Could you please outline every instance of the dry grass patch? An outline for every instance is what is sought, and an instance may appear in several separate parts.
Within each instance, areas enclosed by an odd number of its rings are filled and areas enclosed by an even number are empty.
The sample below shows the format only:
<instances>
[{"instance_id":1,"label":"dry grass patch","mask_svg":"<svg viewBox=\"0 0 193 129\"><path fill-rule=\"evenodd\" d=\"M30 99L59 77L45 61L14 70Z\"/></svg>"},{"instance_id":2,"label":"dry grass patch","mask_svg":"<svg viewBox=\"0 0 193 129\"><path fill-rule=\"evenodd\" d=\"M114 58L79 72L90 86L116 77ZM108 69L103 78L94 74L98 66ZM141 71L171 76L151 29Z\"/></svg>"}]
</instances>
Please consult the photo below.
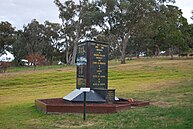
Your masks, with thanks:
<instances>
[{"instance_id":1,"label":"dry grass patch","mask_svg":"<svg viewBox=\"0 0 193 129\"><path fill-rule=\"evenodd\" d=\"M165 102L161 101L157 101L155 102L151 102L151 106L152 105L164 108L168 108L172 106L175 106L176 104L172 102Z\"/></svg>"},{"instance_id":2,"label":"dry grass patch","mask_svg":"<svg viewBox=\"0 0 193 129\"><path fill-rule=\"evenodd\" d=\"M21 76L21 75L26 76L33 74L46 74L54 72L61 72L65 73L66 72L70 72L75 73L75 67L63 67L65 68L50 69L36 70L35 71L33 70L20 71L16 72L12 72L0 73L0 80L3 79L7 79L12 77Z\"/></svg>"},{"instance_id":3,"label":"dry grass patch","mask_svg":"<svg viewBox=\"0 0 193 129\"><path fill-rule=\"evenodd\" d=\"M60 128L68 128L66 129L71 128L89 128L97 124L98 123L96 123L89 121L85 121L79 120L81 121L76 121L70 120L72 121L67 120L65 121L59 121L55 123L57 124L53 124L53 127Z\"/></svg>"}]
</instances>

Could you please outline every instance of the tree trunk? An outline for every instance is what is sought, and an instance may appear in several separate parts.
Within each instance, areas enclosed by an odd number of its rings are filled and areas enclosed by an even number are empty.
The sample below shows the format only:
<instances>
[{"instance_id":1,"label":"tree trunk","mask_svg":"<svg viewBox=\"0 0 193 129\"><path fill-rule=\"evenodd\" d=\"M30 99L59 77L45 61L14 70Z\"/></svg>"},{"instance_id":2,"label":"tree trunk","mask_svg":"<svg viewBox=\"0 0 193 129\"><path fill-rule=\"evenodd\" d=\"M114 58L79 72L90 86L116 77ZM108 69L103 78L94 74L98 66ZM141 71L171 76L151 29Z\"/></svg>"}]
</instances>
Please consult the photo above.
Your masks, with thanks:
<instances>
[{"instance_id":1,"label":"tree trunk","mask_svg":"<svg viewBox=\"0 0 193 129\"><path fill-rule=\"evenodd\" d=\"M69 57L68 46L66 49L66 64L69 64Z\"/></svg>"},{"instance_id":2,"label":"tree trunk","mask_svg":"<svg viewBox=\"0 0 193 129\"><path fill-rule=\"evenodd\" d=\"M125 52L123 51L121 51L121 64L126 64L125 58L126 58Z\"/></svg>"},{"instance_id":3,"label":"tree trunk","mask_svg":"<svg viewBox=\"0 0 193 129\"><path fill-rule=\"evenodd\" d=\"M121 54L121 64L125 64L126 62L125 57L126 59L126 48L128 43L129 35L128 33L123 40L122 43L122 45L119 45L119 49Z\"/></svg>"},{"instance_id":4,"label":"tree trunk","mask_svg":"<svg viewBox=\"0 0 193 129\"><path fill-rule=\"evenodd\" d=\"M169 51L171 58L172 61L173 59L173 47L171 47L170 49L169 47Z\"/></svg>"},{"instance_id":5,"label":"tree trunk","mask_svg":"<svg viewBox=\"0 0 193 129\"><path fill-rule=\"evenodd\" d=\"M136 49L135 54L136 58L140 58L139 57L140 52L137 50Z\"/></svg>"},{"instance_id":6,"label":"tree trunk","mask_svg":"<svg viewBox=\"0 0 193 129\"><path fill-rule=\"evenodd\" d=\"M49 61L49 65L52 65L53 63L53 56L51 54Z\"/></svg>"},{"instance_id":7,"label":"tree trunk","mask_svg":"<svg viewBox=\"0 0 193 129\"><path fill-rule=\"evenodd\" d=\"M71 63L69 64L74 65L75 63L77 52L78 38L76 37L74 44L73 50Z\"/></svg>"},{"instance_id":8,"label":"tree trunk","mask_svg":"<svg viewBox=\"0 0 193 129\"><path fill-rule=\"evenodd\" d=\"M76 27L76 33L77 31L76 37L74 43L73 51L72 55L72 59L70 64L73 65L74 65L76 60L77 50L78 43L80 36L79 38L80 34L79 36L80 26L80 24L77 24ZM80 21L79 20L79 22L80 22Z\"/></svg>"},{"instance_id":9,"label":"tree trunk","mask_svg":"<svg viewBox=\"0 0 193 129\"><path fill-rule=\"evenodd\" d=\"M155 46L156 48L155 56L160 56L160 49L158 45Z\"/></svg>"},{"instance_id":10,"label":"tree trunk","mask_svg":"<svg viewBox=\"0 0 193 129\"><path fill-rule=\"evenodd\" d=\"M173 54L171 54L171 60L173 60Z\"/></svg>"},{"instance_id":11,"label":"tree trunk","mask_svg":"<svg viewBox=\"0 0 193 129\"><path fill-rule=\"evenodd\" d=\"M68 49L66 52L66 64L68 64Z\"/></svg>"},{"instance_id":12,"label":"tree trunk","mask_svg":"<svg viewBox=\"0 0 193 129\"><path fill-rule=\"evenodd\" d=\"M37 61L33 60L33 66L34 64L33 68L34 72L36 69L36 62Z\"/></svg>"}]
</instances>

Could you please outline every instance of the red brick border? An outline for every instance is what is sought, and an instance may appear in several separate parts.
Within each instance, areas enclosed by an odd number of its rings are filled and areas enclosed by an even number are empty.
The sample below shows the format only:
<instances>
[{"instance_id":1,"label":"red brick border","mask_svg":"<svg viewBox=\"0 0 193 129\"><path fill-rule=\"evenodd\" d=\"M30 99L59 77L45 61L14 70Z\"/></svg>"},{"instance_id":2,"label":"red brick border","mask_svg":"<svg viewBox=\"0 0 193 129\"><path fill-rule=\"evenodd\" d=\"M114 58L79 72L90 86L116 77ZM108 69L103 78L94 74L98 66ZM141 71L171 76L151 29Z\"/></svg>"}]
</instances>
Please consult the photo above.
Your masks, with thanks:
<instances>
[{"instance_id":1,"label":"red brick border","mask_svg":"<svg viewBox=\"0 0 193 129\"><path fill-rule=\"evenodd\" d=\"M49 99L39 99L35 100L35 104L37 108L46 113L83 113L83 104L81 103L74 103L65 101L61 98L53 98ZM132 107L143 106L149 105L149 102L145 101L135 101L131 103L126 101L118 101L112 104L100 103L87 103L86 106L87 113L98 113L102 114L107 113L115 113L122 110L129 109Z\"/></svg>"}]
</instances>

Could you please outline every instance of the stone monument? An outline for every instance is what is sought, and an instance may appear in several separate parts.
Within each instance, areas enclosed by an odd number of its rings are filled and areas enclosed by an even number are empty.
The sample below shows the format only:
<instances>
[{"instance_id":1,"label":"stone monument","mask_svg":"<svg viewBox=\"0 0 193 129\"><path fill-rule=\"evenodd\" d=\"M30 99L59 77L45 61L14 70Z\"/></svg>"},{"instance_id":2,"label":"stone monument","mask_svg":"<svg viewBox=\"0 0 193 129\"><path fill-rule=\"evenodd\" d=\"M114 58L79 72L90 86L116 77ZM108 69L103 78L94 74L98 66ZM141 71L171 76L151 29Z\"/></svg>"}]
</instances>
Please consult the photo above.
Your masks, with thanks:
<instances>
[{"instance_id":1,"label":"stone monument","mask_svg":"<svg viewBox=\"0 0 193 129\"><path fill-rule=\"evenodd\" d=\"M108 103L113 103L115 100L119 100L118 99L115 95L115 90L113 89L108 89L108 44L103 42L91 41L86 41L78 44L77 54L76 63L77 70L76 71L76 89L69 94L62 98L66 101L75 102L82 102L83 100L83 92L79 89L82 88L90 88L90 92L87 93L87 97L86 98L87 102Z\"/></svg>"},{"instance_id":2,"label":"stone monument","mask_svg":"<svg viewBox=\"0 0 193 129\"><path fill-rule=\"evenodd\" d=\"M115 89L108 89L108 44L106 43L95 41L86 41L78 44L76 63L77 70L76 71L76 89L67 95L62 98L58 98L40 99L35 100L36 107L46 113L82 113L85 106L88 113L115 113L121 110L129 109L134 107L143 106L149 105L149 102L145 101L139 101L131 99L117 98L115 95ZM86 110L83 111L86 112ZM84 102L84 107L83 105Z\"/></svg>"}]
</instances>

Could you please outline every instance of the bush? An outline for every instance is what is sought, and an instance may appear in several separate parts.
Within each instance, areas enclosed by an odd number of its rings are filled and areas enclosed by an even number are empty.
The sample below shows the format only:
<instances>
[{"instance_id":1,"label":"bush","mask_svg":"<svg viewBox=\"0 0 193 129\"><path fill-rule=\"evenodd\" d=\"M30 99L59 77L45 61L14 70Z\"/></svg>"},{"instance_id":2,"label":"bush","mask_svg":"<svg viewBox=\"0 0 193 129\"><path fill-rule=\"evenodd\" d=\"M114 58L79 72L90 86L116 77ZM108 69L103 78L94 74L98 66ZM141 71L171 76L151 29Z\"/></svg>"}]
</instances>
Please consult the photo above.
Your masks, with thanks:
<instances>
[{"instance_id":1,"label":"bush","mask_svg":"<svg viewBox=\"0 0 193 129\"><path fill-rule=\"evenodd\" d=\"M12 63L8 62L1 61L0 64L0 73L4 73L7 69L7 68L11 66L11 64Z\"/></svg>"}]
</instances>

